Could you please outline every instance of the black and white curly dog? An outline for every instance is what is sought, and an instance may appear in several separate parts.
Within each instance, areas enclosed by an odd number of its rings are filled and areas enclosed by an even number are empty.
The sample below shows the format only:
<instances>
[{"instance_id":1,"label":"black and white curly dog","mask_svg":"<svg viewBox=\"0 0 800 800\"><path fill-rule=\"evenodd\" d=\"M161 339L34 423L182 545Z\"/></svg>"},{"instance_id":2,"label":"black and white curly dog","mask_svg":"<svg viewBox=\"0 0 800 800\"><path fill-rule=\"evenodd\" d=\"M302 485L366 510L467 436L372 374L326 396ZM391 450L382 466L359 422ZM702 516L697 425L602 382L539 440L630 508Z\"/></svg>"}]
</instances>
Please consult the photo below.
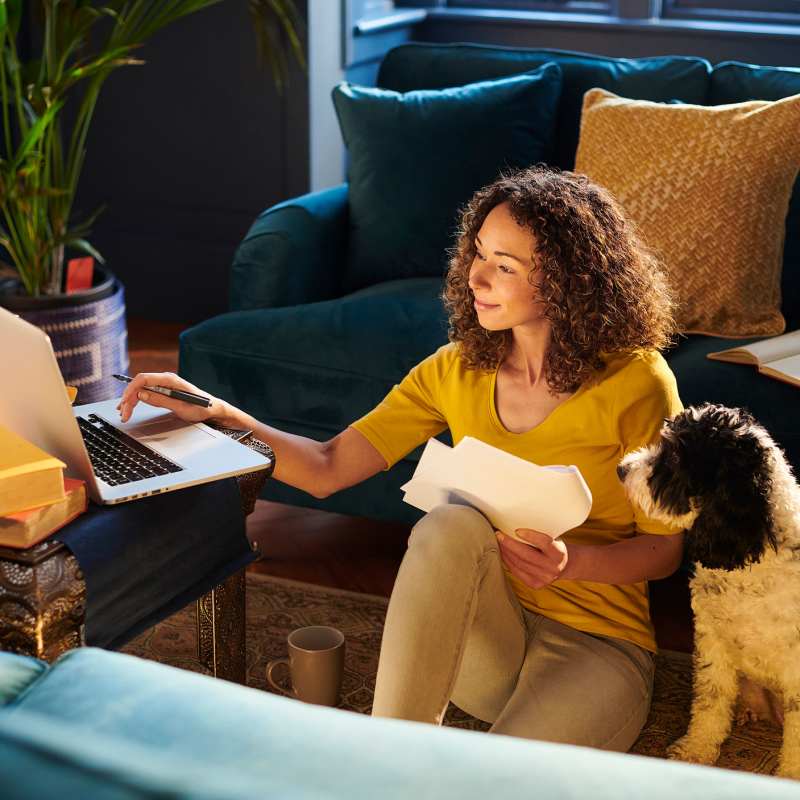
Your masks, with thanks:
<instances>
[{"instance_id":1,"label":"black and white curly dog","mask_svg":"<svg viewBox=\"0 0 800 800\"><path fill-rule=\"evenodd\" d=\"M761 695L777 703L776 717L784 723L784 737L777 774L800 779L800 489L783 454L766 431L746 411L708 404L689 408L664 423L659 443L626 454L617 469L628 497L650 517L684 530L687 554L696 566L691 588L695 624L694 693L688 732L669 748L669 757L701 763L714 763L731 728L737 698L742 687L756 699L755 684L768 690Z\"/></svg>"}]
</instances>

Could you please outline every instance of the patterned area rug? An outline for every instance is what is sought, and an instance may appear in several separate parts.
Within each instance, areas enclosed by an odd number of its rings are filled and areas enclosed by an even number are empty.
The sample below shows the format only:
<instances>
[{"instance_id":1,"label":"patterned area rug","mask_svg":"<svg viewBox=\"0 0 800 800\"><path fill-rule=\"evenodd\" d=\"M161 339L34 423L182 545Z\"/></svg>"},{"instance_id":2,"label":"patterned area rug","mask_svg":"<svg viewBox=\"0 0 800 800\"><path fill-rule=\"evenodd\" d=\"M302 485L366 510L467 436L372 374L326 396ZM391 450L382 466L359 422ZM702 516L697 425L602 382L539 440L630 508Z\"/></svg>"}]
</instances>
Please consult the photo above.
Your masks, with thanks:
<instances>
[{"instance_id":1,"label":"patterned area rug","mask_svg":"<svg viewBox=\"0 0 800 800\"><path fill-rule=\"evenodd\" d=\"M296 628L311 625L329 625L340 629L346 636L347 645L341 707L366 714L370 712L387 599L381 597L327 588L253 573L247 575L247 681L249 686L270 692L264 676L268 660L286 657L286 636ZM691 690L691 657L687 654L663 650L657 657L654 697L648 722L631 752L647 756L664 757L667 745L684 733L688 724ZM124 652L197 672L205 671L198 661L195 608L192 604L138 637L124 648ZM724 747L717 766L740 770L771 774L777 765L782 733L780 729L766 722L752 722L744 726L736 725ZM484 731L490 726L462 712L451 704L444 723L449 726Z\"/></svg>"}]
</instances>

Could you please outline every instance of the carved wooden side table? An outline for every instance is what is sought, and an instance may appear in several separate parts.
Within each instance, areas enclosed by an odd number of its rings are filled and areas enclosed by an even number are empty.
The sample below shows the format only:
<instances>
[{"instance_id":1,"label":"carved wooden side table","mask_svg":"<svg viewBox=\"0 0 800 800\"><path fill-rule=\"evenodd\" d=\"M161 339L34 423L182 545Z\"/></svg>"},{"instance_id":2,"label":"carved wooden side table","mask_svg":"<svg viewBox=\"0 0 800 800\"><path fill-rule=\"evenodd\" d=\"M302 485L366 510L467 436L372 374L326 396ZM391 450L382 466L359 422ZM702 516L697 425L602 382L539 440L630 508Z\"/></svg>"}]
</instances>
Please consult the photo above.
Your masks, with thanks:
<instances>
[{"instance_id":1,"label":"carved wooden side table","mask_svg":"<svg viewBox=\"0 0 800 800\"><path fill-rule=\"evenodd\" d=\"M20 550L0 547L0 650L30 655L51 661L67 650L84 644L84 624L86 593L84 579L76 558L60 541L45 541L26 550Z\"/></svg>"},{"instance_id":2,"label":"carved wooden side table","mask_svg":"<svg viewBox=\"0 0 800 800\"><path fill-rule=\"evenodd\" d=\"M78 561L66 546L58 541L46 540L26 550L0 547L0 650L14 652L51 661L68 650L85 644L84 625L86 606L86 586ZM245 575L242 569L197 600L198 640L198 655L204 665L214 676L245 683ZM272 459L272 467L237 477L244 516L252 512L257 498L274 467L274 456L269 446L250 436L241 442Z\"/></svg>"},{"instance_id":3,"label":"carved wooden side table","mask_svg":"<svg viewBox=\"0 0 800 800\"><path fill-rule=\"evenodd\" d=\"M244 569L217 586L197 601L198 655L201 662L214 676L244 684L246 683L246 651L245 622L246 586ZM275 459L272 448L250 435L241 442L270 458L272 465L269 469L247 474L237 478L244 516L249 515L254 509L255 503L267 479L274 469Z\"/></svg>"}]
</instances>

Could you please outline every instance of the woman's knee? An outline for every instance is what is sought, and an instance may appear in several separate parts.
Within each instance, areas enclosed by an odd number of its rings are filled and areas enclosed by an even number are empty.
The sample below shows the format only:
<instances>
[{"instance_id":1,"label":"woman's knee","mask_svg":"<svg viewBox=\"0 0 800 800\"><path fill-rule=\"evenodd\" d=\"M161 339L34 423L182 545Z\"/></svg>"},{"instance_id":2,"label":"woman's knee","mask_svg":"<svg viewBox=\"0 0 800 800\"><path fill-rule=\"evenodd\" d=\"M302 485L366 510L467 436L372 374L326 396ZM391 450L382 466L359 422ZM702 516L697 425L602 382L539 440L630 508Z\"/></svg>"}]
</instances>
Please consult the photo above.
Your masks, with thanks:
<instances>
[{"instance_id":1,"label":"woman's knee","mask_svg":"<svg viewBox=\"0 0 800 800\"><path fill-rule=\"evenodd\" d=\"M491 731L513 736L593 747L606 750L625 751L634 743L647 719L652 693L652 660L648 653L634 644L616 639L588 634L546 618L539 618L534 637L530 639L526 656L512 697L495 722Z\"/></svg>"},{"instance_id":2,"label":"woman's knee","mask_svg":"<svg viewBox=\"0 0 800 800\"><path fill-rule=\"evenodd\" d=\"M409 547L431 551L444 551L451 555L455 552L470 552L476 555L483 553L489 547L497 551L497 544L493 528L486 518L480 512L469 506L454 504L442 504L432 509L414 526L409 539Z\"/></svg>"}]
</instances>

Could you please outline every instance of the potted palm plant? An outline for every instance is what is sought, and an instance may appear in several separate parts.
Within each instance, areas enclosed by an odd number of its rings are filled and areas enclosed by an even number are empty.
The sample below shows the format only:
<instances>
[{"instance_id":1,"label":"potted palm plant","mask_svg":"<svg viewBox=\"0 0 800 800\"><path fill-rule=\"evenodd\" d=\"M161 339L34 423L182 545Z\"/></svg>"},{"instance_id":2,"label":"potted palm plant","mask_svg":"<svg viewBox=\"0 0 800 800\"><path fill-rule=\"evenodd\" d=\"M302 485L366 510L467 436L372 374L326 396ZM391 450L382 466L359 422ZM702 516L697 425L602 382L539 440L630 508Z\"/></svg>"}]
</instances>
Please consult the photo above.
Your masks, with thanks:
<instances>
[{"instance_id":1,"label":"potted palm plant","mask_svg":"<svg viewBox=\"0 0 800 800\"><path fill-rule=\"evenodd\" d=\"M0 220L0 304L43 328L51 338L65 382L78 387L78 403L91 402L113 396L116 387L110 374L127 370L124 291L90 240L91 229L102 208L81 219L74 218L73 207L85 158L87 137L98 98L107 78L119 67L144 64L135 51L160 29L221 0L28 0L29 11L35 16L30 27L41 36L29 56L22 32L27 0L0 0ZM270 64L279 90L288 66L282 38L286 37L297 60L305 65L298 33L301 22L292 0L248 0L262 59ZM95 262L91 284L74 292L64 279L71 260L79 255ZM76 259L69 271L77 276L84 263Z\"/></svg>"}]
</instances>

